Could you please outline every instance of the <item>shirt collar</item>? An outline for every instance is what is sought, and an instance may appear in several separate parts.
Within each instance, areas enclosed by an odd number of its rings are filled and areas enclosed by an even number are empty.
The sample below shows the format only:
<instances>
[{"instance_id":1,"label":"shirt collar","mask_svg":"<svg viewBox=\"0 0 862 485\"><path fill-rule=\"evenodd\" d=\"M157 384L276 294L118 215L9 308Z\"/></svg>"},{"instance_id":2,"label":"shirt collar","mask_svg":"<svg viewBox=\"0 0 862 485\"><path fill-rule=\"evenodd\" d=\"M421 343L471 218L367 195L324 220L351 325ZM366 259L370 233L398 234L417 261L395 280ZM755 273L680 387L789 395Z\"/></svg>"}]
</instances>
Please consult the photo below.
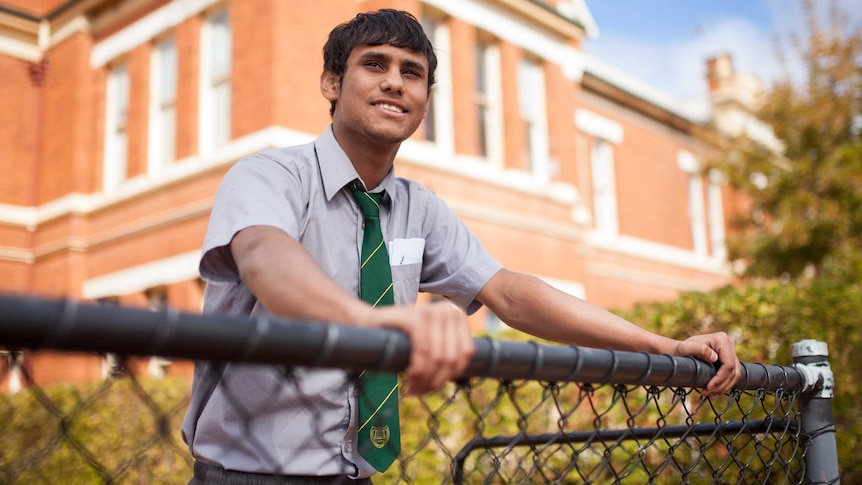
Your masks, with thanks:
<instances>
[{"instance_id":1,"label":"shirt collar","mask_svg":"<svg viewBox=\"0 0 862 485\"><path fill-rule=\"evenodd\" d=\"M331 124L314 142L315 150L325 195L327 200L331 201L333 197L347 185L358 179L364 184L355 169L352 163L335 139ZM393 170L391 168L378 187L371 188L374 193L385 189L390 194L394 178Z\"/></svg>"}]
</instances>

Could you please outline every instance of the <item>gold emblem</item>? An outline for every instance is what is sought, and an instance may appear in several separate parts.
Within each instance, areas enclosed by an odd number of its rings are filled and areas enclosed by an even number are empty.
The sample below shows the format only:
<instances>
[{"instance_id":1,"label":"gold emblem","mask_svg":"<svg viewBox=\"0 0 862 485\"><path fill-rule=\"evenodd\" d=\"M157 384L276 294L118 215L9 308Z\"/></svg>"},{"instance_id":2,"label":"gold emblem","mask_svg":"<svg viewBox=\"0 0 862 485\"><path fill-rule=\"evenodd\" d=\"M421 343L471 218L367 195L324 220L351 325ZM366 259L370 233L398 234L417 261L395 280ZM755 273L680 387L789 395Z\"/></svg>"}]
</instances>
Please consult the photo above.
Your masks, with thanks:
<instances>
[{"instance_id":1,"label":"gold emblem","mask_svg":"<svg viewBox=\"0 0 862 485\"><path fill-rule=\"evenodd\" d=\"M371 442L376 448L380 449L384 447L388 443L390 436L390 429L388 425L387 426L379 427L371 426L370 433L370 438Z\"/></svg>"}]
</instances>

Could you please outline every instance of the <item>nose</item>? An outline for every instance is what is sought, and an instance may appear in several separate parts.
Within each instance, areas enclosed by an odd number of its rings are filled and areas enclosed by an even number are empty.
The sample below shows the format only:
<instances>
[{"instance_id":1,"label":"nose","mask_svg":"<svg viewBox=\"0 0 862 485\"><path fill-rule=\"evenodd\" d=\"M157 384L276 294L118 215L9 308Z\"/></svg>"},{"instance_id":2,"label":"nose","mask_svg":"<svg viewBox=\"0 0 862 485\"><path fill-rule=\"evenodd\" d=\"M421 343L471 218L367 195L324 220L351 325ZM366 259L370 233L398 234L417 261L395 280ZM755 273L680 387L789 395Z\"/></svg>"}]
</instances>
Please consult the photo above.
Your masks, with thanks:
<instances>
[{"instance_id":1,"label":"nose","mask_svg":"<svg viewBox=\"0 0 862 485\"><path fill-rule=\"evenodd\" d=\"M403 78L399 69L394 68L388 70L381 81L380 89L386 92L391 91L396 93L399 95L403 94L404 88Z\"/></svg>"}]
</instances>

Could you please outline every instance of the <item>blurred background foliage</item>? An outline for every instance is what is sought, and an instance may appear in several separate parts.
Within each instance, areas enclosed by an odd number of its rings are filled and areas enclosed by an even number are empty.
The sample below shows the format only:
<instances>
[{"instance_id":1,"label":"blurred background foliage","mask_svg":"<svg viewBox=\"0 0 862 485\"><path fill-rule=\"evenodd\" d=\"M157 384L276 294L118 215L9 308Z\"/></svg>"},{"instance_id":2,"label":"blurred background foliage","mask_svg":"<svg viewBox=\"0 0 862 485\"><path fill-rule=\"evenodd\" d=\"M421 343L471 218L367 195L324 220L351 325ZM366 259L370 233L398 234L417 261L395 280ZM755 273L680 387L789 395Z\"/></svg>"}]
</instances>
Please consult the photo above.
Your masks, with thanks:
<instances>
[{"instance_id":1,"label":"blurred background foliage","mask_svg":"<svg viewBox=\"0 0 862 485\"><path fill-rule=\"evenodd\" d=\"M818 17L815 1L800 1L808 29L791 34L789 44L777 44L778 53L789 67L793 58L804 66L804 76L792 75L788 66L786 77L768 88L756 116L771 127L784 149L777 153L743 135L736 138L718 137L714 132L701 134L712 147L712 156L704 168L706 172L716 170L725 176L730 186L747 197L751 211L736 218L728 243L730 259L738 271L739 283L708 293L689 293L672 302L643 304L621 315L664 335L683 338L695 333L725 330L739 339L738 351L742 361L789 364L791 343L810 338L827 342L835 378L834 408L839 458L844 483L862 483L862 396L860 392L862 369L855 360L862 354L862 193L862 26L847 24L848 16L833 2L826 18Z\"/></svg>"},{"instance_id":2,"label":"blurred background foliage","mask_svg":"<svg viewBox=\"0 0 862 485\"><path fill-rule=\"evenodd\" d=\"M56 385L44 388L35 387L19 393L0 395L0 483L7 484L73 484L124 483L142 485L169 483L187 483L191 476L192 460L178 433L188 400L190 382L185 378L133 379L125 375L117 375L100 382Z\"/></svg>"},{"instance_id":3,"label":"blurred background foliage","mask_svg":"<svg viewBox=\"0 0 862 485\"><path fill-rule=\"evenodd\" d=\"M791 344L806 339L825 341L828 345L835 382L833 405L840 466L844 483L862 483L862 465L858 458L862 453L862 395L860 391L862 368L855 359L862 354L862 336L859 331L859 323L862 312L862 283L849 283L828 278L821 278L804 283L783 283L776 279L723 288L709 293L689 293L672 302L643 304L628 312L619 312L622 316L661 334L676 338L685 338L693 334L723 330L734 336L738 340L737 350L743 362L788 365L792 363Z\"/></svg>"},{"instance_id":4,"label":"blurred background foliage","mask_svg":"<svg viewBox=\"0 0 862 485\"><path fill-rule=\"evenodd\" d=\"M714 147L712 160L705 167L706 171L717 170L726 176L729 184L749 199L752 210L733 221L736 231L729 241L730 257L744 268L743 276L788 279L819 276L831 268L856 282L862 273L862 142L862 25L847 25L847 16L833 3L828 19L819 19L813 1L802 2L808 32L792 33L790 45L778 44L778 54L788 66L786 76L767 90L756 115L773 129L784 150L778 153L744 135L732 139L704 133L704 139ZM804 68L804 75L791 75L791 60L797 60Z\"/></svg>"}]
</instances>

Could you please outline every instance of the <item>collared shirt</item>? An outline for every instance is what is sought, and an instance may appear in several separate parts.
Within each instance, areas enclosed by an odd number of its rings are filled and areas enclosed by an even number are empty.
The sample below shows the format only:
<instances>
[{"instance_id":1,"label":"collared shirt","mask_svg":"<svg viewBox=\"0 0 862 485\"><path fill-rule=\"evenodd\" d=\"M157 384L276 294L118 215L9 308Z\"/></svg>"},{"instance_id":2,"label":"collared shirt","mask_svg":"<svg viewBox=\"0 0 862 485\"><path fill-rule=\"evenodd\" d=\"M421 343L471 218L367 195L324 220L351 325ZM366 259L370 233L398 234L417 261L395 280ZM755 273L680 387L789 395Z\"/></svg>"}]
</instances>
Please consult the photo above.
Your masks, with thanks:
<instances>
[{"instance_id":1,"label":"collared shirt","mask_svg":"<svg viewBox=\"0 0 862 485\"><path fill-rule=\"evenodd\" d=\"M292 368L288 380L282 369L272 366L228 364L213 391L214 382L207 378L204 364L197 364L190 405L183 424L183 435L196 458L233 470L300 475L348 474L365 478L375 472L356 452L356 419L353 380L342 370ZM361 179L329 128L311 144L265 150L237 162L228 172L218 189L202 251L200 273L208 281L203 312L256 316L268 313L240 280L228 246L235 234L247 227L258 225L277 227L300 242L325 273L352 294L359 294L359 261L363 236L362 215L348 185ZM419 290L444 296L471 313L481 306L475 299L479 291L502 266L486 252L475 237L440 198L419 183L394 177L392 170L372 192L386 191L381 210L381 226L389 251L396 304L415 304Z\"/></svg>"}]
</instances>

